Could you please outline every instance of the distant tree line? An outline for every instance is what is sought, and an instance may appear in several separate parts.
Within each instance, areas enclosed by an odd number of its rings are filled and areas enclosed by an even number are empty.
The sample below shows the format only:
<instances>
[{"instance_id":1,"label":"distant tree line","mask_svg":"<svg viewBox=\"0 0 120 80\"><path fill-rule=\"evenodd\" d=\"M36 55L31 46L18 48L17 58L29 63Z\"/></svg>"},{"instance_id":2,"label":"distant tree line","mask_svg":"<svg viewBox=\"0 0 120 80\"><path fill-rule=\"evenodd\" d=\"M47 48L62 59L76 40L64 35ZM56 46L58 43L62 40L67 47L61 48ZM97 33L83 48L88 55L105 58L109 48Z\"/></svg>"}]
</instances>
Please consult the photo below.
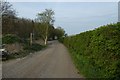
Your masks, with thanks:
<instances>
[{"instance_id":1,"label":"distant tree line","mask_svg":"<svg viewBox=\"0 0 120 80\"><path fill-rule=\"evenodd\" d=\"M39 38L44 40L45 41L45 45L47 44L47 40L54 40L56 36L58 38L59 38L64 36L65 34L64 28L63 30L61 27L55 28L54 25L54 11L53 11L50 9L45 9L45 11L41 13L38 13L37 15L37 19L33 20L24 18L17 17L16 11L12 8L12 4L11 4L8 2L1 1L0 3L1 7L0 5L1 14L0 15L2 15L2 35L5 36L7 34L12 34L16 35L22 39L24 40L25 39L29 39L30 37L31 32L32 34L34 39L39 39Z\"/></svg>"}]
</instances>

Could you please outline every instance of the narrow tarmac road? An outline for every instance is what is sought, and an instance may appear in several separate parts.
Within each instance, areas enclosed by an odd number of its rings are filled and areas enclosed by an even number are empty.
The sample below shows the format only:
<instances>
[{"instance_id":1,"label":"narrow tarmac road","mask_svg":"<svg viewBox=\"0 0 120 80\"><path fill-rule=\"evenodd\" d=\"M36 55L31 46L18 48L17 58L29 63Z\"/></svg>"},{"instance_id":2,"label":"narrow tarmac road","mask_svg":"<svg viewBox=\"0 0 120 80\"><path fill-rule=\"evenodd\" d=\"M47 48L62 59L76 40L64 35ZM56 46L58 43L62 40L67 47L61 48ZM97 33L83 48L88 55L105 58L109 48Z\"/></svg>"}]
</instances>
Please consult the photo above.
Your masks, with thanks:
<instances>
[{"instance_id":1,"label":"narrow tarmac road","mask_svg":"<svg viewBox=\"0 0 120 80\"><path fill-rule=\"evenodd\" d=\"M79 78L83 77L79 75L78 72L75 67L67 50L65 46L57 41L51 41L49 47L44 50L37 52L26 57L25 58L13 60L5 62L2 63L2 77L5 78Z\"/></svg>"}]
</instances>

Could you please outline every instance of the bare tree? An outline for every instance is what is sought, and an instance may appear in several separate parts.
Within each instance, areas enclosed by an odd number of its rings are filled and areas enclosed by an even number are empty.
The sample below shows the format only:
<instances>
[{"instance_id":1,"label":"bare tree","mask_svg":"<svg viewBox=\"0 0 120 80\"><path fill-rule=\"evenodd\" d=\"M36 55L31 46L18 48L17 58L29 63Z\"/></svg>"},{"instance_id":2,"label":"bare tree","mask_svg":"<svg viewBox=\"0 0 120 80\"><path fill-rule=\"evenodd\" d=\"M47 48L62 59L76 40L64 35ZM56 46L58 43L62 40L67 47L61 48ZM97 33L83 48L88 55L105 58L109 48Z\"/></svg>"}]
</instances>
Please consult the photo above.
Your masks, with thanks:
<instances>
[{"instance_id":1,"label":"bare tree","mask_svg":"<svg viewBox=\"0 0 120 80\"><path fill-rule=\"evenodd\" d=\"M15 15L16 15L16 11L12 8L12 4L8 3L10 2L0 1L0 15L12 15L10 16Z\"/></svg>"},{"instance_id":2,"label":"bare tree","mask_svg":"<svg viewBox=\"0 0 120 80\"><path fill-rule=\"evenodd\" d=\"M10 2L0 1L0 14L2 21L1 19L2 23L1 21L2 25L2 29L3 33L2 31L3 35L4 33L15 32L13 31L12 30L13 26L14 28L14 19L16 16L16 11L12 8L12 4L8 3Z\"/></svg>"}]
</instances>

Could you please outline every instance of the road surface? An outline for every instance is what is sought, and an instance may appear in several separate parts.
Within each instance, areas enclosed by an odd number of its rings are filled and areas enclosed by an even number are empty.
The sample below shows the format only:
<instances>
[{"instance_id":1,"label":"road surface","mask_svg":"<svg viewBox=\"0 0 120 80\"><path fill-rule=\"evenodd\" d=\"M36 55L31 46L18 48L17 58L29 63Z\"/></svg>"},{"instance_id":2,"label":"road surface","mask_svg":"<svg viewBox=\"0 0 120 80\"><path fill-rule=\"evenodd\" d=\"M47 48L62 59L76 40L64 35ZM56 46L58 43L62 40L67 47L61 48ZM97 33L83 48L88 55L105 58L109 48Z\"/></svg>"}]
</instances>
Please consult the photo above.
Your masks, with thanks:
<instances>
[{"instance_id":1,"label":"road surface","mask_svg":"<svg viewBox=\"0 0 120 80\"><path fill-rule=\"evenodd\" d=\"M68 52L65 46L57 41L52 41L47 48L43 50L27 56L27 57L20 59L12 60L5 62L1 63L3 64L2 67L2 77L5 78L81 78L80 74L78 74L78 72L74 65Z\"/></svg>"}]
</instances>

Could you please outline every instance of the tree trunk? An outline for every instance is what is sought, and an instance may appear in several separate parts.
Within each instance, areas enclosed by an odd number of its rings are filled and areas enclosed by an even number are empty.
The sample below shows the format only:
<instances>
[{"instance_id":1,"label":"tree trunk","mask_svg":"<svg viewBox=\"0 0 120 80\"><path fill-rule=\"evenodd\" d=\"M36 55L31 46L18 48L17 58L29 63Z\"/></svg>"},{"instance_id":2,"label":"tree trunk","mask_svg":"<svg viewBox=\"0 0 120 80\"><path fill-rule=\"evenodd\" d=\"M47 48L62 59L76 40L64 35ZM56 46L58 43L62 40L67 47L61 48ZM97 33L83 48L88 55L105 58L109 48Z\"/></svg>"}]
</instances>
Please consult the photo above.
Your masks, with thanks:
<instances>
[{"instance_id":1,"label":"tree trunk","mask_svg":"<svg viewBox=\"0 0 120 80\"><path fill-rule=\"evenodd\" d=\"M47 37L46 35L45 41L45 45L47 45Z\"/></svg>"},{"instance_id":2,"label":"tree trunk","mask_svg":"<svg viewBox=\"0 0 120 80\"><path fill-rule=\"evenodd\" d=\"M45 45L47 45L48 33L48 26L47 24L46 34L45 41Z\"/></svg>"}]
</instances>

